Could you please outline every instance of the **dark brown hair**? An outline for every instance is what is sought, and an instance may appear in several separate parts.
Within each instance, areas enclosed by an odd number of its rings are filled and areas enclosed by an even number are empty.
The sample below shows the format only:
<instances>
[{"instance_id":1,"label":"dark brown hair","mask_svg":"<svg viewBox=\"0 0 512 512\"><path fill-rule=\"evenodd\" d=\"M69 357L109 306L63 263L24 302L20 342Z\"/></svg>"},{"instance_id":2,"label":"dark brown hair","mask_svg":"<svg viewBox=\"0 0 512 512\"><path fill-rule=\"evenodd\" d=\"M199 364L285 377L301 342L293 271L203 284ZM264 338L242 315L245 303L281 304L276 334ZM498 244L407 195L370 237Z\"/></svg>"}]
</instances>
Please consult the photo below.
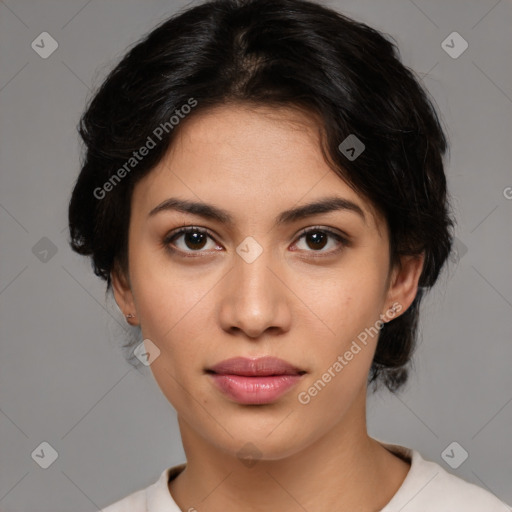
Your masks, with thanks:
<instances>
[{"instance_id":1,"label":"dark brown hair","mask_svg":"<svg viewBox=\"0 0 512 512\"><path fill-rule=\"evenodd\" d=\"M334 171L384 215L389 229L391 262L396 263L401 255L426 254L416 299L406 311L383 326L368 382L382 382L393 392L407 381L407 368L416 342L420 302L425 289L433 286L451 250L452 236L443 160L448 145L434 106L414 73L401 63L397 47L389 38L372 28L318 4L303 0L218 0L197 5L163 22L129 50L95 93L80 121L79 131L86 148L81 170L69 204L70 247L78 253L91 256L94 272L111 286L110 274L115 264L126 271L130 200L134 185L160 161L180 128L179 118L216 105L232 102L304 108L322 121L322 151ZM339 146L350 135L364 143L364 151L355 159L347 158ZM142 159L130 160L141 147L148 146L150 137L154 145Z\"/></svg>"}]
</instances>

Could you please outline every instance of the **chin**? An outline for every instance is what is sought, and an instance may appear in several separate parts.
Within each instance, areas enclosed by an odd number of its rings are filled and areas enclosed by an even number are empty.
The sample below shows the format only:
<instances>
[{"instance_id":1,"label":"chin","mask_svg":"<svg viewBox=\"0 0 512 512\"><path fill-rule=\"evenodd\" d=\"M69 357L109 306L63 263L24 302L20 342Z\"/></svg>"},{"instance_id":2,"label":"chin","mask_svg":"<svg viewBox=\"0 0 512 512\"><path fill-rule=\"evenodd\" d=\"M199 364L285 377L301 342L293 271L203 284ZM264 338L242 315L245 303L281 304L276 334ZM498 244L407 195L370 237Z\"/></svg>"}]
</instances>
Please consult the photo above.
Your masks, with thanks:
<instances>
[{"instance_id":1,"label":"chin","mask_svg":"<svg viewBox=\"0 0 512 512\"><path fill-rule=\"evenodd\" d=\"M314 432L299 431L297 419L289 422L283 420L288 413L284 413L265 422L252 419L238 422L232 417L231 421L222 425L233 437L229 436L223 428L219 437L219 431L206 433L202 433L209 443L217 446L217 448L241 460L245 458L272 461L284 459L299 452L313 442L316 437Z\"/></svg>"}]
</instances>

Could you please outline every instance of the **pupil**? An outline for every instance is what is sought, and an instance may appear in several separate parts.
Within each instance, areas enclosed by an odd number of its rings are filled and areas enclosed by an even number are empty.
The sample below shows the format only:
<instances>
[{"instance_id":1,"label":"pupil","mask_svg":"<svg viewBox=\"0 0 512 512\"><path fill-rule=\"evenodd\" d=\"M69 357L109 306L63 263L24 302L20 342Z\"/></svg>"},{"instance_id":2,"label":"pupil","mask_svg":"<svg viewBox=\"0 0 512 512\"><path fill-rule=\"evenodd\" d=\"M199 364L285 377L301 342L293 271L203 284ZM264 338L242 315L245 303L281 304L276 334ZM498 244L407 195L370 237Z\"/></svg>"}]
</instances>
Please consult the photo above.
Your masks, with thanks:
<instances>
[{"instance_id":1,"label":"pupil","mask_svg":"<svg viewBox=\"0 0 512 512\"><path fill-rule=\"evenodd\" d=\"M205 235L202 233L194 232L190 232L192 233L186 233L185 236L187 246L192 249L199 249L203 247L204 245L204 241ZM197 239L200 238L203 237L203 244L200 243L202 242ZM194 244L198 245L199 243L200 247L194 246ZM191 240L191 244L187 243Z\"/></svg>"},{"instance_id":2,"label":"pupil","mask_svg":"<svg viewBox=\"0 0 512 512\"><path fill-rule=\"evenodd\" d=\"M323 248L325 245L326 238L327 238L325 233L315 232L316 233L309 234L308 237L313 240L313 248Z\"/></svg>"}]
</instances>

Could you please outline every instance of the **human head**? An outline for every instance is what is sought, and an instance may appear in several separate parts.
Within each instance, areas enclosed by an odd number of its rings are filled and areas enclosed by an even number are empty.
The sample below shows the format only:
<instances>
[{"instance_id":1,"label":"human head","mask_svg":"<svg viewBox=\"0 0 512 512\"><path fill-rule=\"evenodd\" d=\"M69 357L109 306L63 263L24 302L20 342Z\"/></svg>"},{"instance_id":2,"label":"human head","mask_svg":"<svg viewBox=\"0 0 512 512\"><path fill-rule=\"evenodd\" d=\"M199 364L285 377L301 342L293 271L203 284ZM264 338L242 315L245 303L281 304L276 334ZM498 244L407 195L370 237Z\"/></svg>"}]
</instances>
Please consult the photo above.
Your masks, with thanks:
<instances>
[{"instance_id":1,"label":"human head","mask_svg":"<svg viewBox=\"0 0 512 512\"><path fill-rule=\"evenodd\" d=\"M397 47L377 31L315 3L298 0L223 0L204 3L164 22L130 50L106 79L81 119L80 132L86 147L85 159L68 208L72 247L77 253L91 256L95 273L111 285L111 273L116 268L128 275L128 237L131 198L136 185L159 164L181 130L193 116L216 106L232 103L276 107L294 106L318 120L323 154L331 169L381 213L388 226L390 265L397 265L401 255L425 255L416 298L405 312L382 327L369 379L395 390L405 383L417 333L419 308L424 290L433 286L449 253L451 238L443 160L448 145L433 106L412 72L400 62ZM340 152L339 144L352 134L364 143L365 150L353 161ZM136 150L154 144L145 155L126 166Z\"/></svg>"}]
</instances>

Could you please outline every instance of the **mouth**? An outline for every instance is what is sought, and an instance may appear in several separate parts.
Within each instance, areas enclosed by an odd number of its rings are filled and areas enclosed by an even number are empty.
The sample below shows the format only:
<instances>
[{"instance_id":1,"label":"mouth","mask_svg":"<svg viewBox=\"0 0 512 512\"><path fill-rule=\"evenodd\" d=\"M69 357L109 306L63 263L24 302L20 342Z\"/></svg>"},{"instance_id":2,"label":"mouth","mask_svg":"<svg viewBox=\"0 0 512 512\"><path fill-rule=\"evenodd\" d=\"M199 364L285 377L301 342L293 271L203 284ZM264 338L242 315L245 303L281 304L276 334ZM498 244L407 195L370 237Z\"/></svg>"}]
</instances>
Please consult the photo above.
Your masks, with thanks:
<instances>
[{"instance_id":1,"label":"mouth","mask_svg":"<svg viewBox=\"0 0 512 512\"><path fill-rule=\"evenodd\" d=\"M209 375L216 387L231 400L240 404L268 404L276 401L299 382L303 375L307 372L281 359L270 357L264 357L256 359L234 358L223 361L205 370L205 373Z\"/></svg>"},{"instance_id":2,"label":"mouth","mask_svg":"<svg viewBox=\"0 0 512 512\"><path fill-rule=\"evenodd\" d=\"M206 369L206 372L212 374L235 375L251 377L279 376L280 375L301 375L307 372L284 360L272 357L264 357L253 359L241 357L237 357L222 361L210 368Z\"/></svg>"}]
</instances>

